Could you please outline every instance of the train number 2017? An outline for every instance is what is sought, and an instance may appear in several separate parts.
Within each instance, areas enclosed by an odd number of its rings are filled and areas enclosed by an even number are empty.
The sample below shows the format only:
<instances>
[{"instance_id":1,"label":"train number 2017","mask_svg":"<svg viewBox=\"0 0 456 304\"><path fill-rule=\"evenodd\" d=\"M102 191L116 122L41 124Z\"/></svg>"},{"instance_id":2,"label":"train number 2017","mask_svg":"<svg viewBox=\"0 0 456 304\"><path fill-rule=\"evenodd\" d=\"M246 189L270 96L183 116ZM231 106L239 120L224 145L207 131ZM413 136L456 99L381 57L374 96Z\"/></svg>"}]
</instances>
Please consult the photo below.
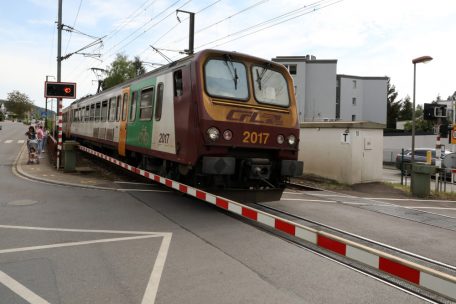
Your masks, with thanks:
<instances>
[{"instance_id":1,"label":"train number 2017","mask_svg":"<svg viewBox=\"0 0 456 304\"><path fill-rule=\"evenodd\" d=\"M267 144L268 139L270 134L269 133L261 132L256 132L244 131L243 134L243 143L260 144Z\"/></svg>"},{"instance_id":2,"label":"train number 2017","mask_svg":"<svg viewBox=\"0 0 456 304\"><path fill-rule=\"evenodd\" d=\"M169 140L170 134L168 133L160 133L159 135L159 139L158 143L162 143L167 144Z\"/></svg>"}]
</instances>

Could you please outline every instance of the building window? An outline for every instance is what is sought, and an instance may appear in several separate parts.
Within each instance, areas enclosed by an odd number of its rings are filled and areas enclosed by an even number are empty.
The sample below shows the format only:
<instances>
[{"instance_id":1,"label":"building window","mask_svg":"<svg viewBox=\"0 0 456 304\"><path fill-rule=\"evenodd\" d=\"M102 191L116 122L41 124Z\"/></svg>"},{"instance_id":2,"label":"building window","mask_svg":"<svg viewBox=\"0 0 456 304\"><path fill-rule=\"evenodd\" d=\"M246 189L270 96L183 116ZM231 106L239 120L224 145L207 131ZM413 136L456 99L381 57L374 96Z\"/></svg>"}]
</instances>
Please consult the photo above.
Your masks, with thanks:
<instances>
[{"instance_id":1,"label":"building window","mask_svg":"<svg viewBox=\"0 0 456 304\"><path fill-rule=\"evenodd\" d=\"M352 115L352 121L356 121L356 115Z\"/></svg>"},{"instance_id":2,"label":"building window","mask_svg":"<svg viewBox=\"0 0 456 304\"><path fill-rule=\"evenodd\" d=\"M296 75L297 73L297 66L295 65L289 65L289 66L288 68L291 75Z\"/></svg>"},{"instance_id":3,"label":"building window","mask_svg":"<svg viewBox=\"0 0 456 304\"><path fill-rule=\"evenodd\" d=\"M355 80L353 80L353 88L356 89L357 87L357 81Z\"/></svg>"},{"instance_id":4,"label":"building window","mask_svg":"<svg viewBox=\"0 0 456 304\"><path fill-rule=\"evenodd\" d=\"M356 97L353 97L352 100L352 105L356 105Z\"/></svg>"}]
</instances>

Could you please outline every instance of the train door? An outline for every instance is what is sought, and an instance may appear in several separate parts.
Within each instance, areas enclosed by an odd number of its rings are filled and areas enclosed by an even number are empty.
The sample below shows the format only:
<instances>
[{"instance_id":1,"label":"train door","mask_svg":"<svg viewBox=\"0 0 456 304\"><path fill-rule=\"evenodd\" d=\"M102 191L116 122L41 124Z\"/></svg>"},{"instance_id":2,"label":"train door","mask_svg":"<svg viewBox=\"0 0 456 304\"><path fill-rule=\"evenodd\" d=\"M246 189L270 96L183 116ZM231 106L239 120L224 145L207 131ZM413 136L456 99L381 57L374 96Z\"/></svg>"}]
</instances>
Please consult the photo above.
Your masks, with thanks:
<instances>
[{"instance_id":1,"label":"train door","mask_svg":"<svg viewBox=\"0 0 456 304\"><path fill-rule=\"evenodd\" d=\"M126 156L126 146L127 126L128 102L129 100L130 88L128 87L122 90L121 108L120 123L119 135L118 154L122 156Z\"/></svg>"}]
</instances>

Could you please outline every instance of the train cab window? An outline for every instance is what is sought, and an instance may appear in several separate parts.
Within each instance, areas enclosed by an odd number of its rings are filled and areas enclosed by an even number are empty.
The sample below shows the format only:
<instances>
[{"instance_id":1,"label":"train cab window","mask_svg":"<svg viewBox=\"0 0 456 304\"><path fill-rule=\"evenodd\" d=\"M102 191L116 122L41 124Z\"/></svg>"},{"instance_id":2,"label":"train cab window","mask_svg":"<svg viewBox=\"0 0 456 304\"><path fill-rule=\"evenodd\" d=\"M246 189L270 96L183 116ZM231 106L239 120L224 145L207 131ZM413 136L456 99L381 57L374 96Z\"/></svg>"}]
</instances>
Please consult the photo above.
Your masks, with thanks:
<instances>
[{"instance_id":1,"label":"train cab window","mask_svg":"<svg viewBox=\"0 0 456 304\"><path fill-rule=\"evenodd\" d=\"M253 66L252 70L254 93L256 100L260 103L278 106L283 107L289 107L290 101L288 90L288 85L286 81L284 76L279 72L271 69L267 66Z\"/></svg>"},{"instance_id":2,"label":"train cab window","mask_svg":"<svg viewBox=\"0 0 456 304\"><path fill-rule=\"evenodd\" d=\"M87 121L91 120L90 119L90 106L86 106L85 111L85 116L84 120Z\"/></svg>"},{"instance_id":3,"label":"train cab window","mask_svg":"<svg viewBox=\"0 0 456 304\"><path fill-rule=\"evenodd\" d=\"M155 111L155 120L158 121L161 119L163 102L164 85L161 81L157 86L157 95Z\"/></svg>"},{"instance_id":4,"label":"train cab window","mask_svg":"<svg viewBox=\"0 0 456 304\"><path fill-rule=\"evenodd\" d=\"M96 121L100 121L101 113L101 104L99 101L97 104L96 102L95 113L95 119Z\"/></svg>"},{"instance_id":5,"label":"train cab window","mask_svg":"<svg viewBox=\"0 0 456 304\"><path fill-rule=\"evenodd\" d=\"M106 100L102 102L101 115L101 121L103 121L103 122L107 120L108 114L108 101Z\"/></svg>"},{"instance_id":6,"label":"train cab window","mask_svg":"<svg viewBox=\"0 0 456 304\"><path fill-rule=\"evenodd\" d=\"M212 96L247 101L249 94L246 68L243 63L232 61L228 55L225 59L211 59L207 61L204 67L205 83L205 87L208 94Z\"/></svg>"},{"instance_id":7,"label":"train cab window","mask_svg":"<svg viewBox=\"0 0 456 304\"><path fill-rule=\"evenodd\" d=\"M90 121L93 121L95 118L95 104L92 104L90 107Z\"/></svg>"},{"instance_id":8,"label":"train cab window","mask_svg":"<svg viewBox=\"0 0 456 304\"><path fill-rule=\"evenodd\" d=\"M116 97L112 97L109 101L109 116L108 120L112 122L113 121L116 119L116 107L117 109L116 102Z\"/></svg>"},{"instance_id":9,"label":"train cab window","mask_svg":"<svg viewBox=\"0 0 456 304\"><path fill-rule=\"evenodd\" d=\"M134 91L132 95L132 97L130 101L129 117L129 121L134 121L136 116L136 111L137 95L137 91Z\"/></svg>"},{"instance_id":10,"label":"train cab window","mask_svg":"<svg viewBox=\"0 0 456 304\"><path fill-rule=\"evenodd\" d=\"M119 121L120 120L121 108L121 96L119 95L118 97L117 95L116 111L116 121Z\"/></svg>"},{"instance_id":11,"label":"train cab window","mask_svg":"<svg viewBox=\"0 0 456 304\"><path fill-rule=\"evenodd\" d=\"M154 88L152 87L148 88L141 91L140 100L140 117L138 117L142 120L150 120L152 116L153 102L154 92Z\"/></svg>"},{"instance_id":12,"label":"train cab window","mask_svg":"<svg viewBox=\"0 0 456 304\"><path fill-rule=\"evenodd\" d=\"M129 96L126 92L125 94L123 94L122 111L122 121L125 121L127 117L127 109Z\"/></svg>"},{"instance_id":13,"label":"train cab window","mask_svg":"<svg viewBox=\"0 0 456 304\"><path fill-rule=\"evenodd\" d=\"M182 74L182 70L179 70L175 71L173 76L174 88L174 96L182 96L183 94L183 83Z\"/></svg>"}]
</instances>

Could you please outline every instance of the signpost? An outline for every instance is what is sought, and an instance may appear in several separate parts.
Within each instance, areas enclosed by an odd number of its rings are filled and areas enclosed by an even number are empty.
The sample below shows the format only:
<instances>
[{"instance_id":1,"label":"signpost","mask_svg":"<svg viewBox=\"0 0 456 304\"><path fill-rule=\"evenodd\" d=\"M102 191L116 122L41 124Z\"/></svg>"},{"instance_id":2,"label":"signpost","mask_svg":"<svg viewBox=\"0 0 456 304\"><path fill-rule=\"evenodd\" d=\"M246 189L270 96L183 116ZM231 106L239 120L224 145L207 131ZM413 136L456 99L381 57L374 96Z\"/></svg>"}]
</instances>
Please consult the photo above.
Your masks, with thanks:
<instances>
[{"instance_id":1,"label":"signpost","mask_svg":"<svg viewBox=\"0 0 456 304\"><path fill-rule=\"evenodd\" d=\"M62 107L63 109L62 100L63 98L70 99L76 99L76 83L70 82L53 82L45 81L45 91L44 96L47 98L57 98L58 127L57 154L57 164L56 162L57 169L59 169L60 163L60 152L62 149L62 125L63 121L62 116ZM61 78L58 75L58 80Z\"/></svg>"}]
</instances>

